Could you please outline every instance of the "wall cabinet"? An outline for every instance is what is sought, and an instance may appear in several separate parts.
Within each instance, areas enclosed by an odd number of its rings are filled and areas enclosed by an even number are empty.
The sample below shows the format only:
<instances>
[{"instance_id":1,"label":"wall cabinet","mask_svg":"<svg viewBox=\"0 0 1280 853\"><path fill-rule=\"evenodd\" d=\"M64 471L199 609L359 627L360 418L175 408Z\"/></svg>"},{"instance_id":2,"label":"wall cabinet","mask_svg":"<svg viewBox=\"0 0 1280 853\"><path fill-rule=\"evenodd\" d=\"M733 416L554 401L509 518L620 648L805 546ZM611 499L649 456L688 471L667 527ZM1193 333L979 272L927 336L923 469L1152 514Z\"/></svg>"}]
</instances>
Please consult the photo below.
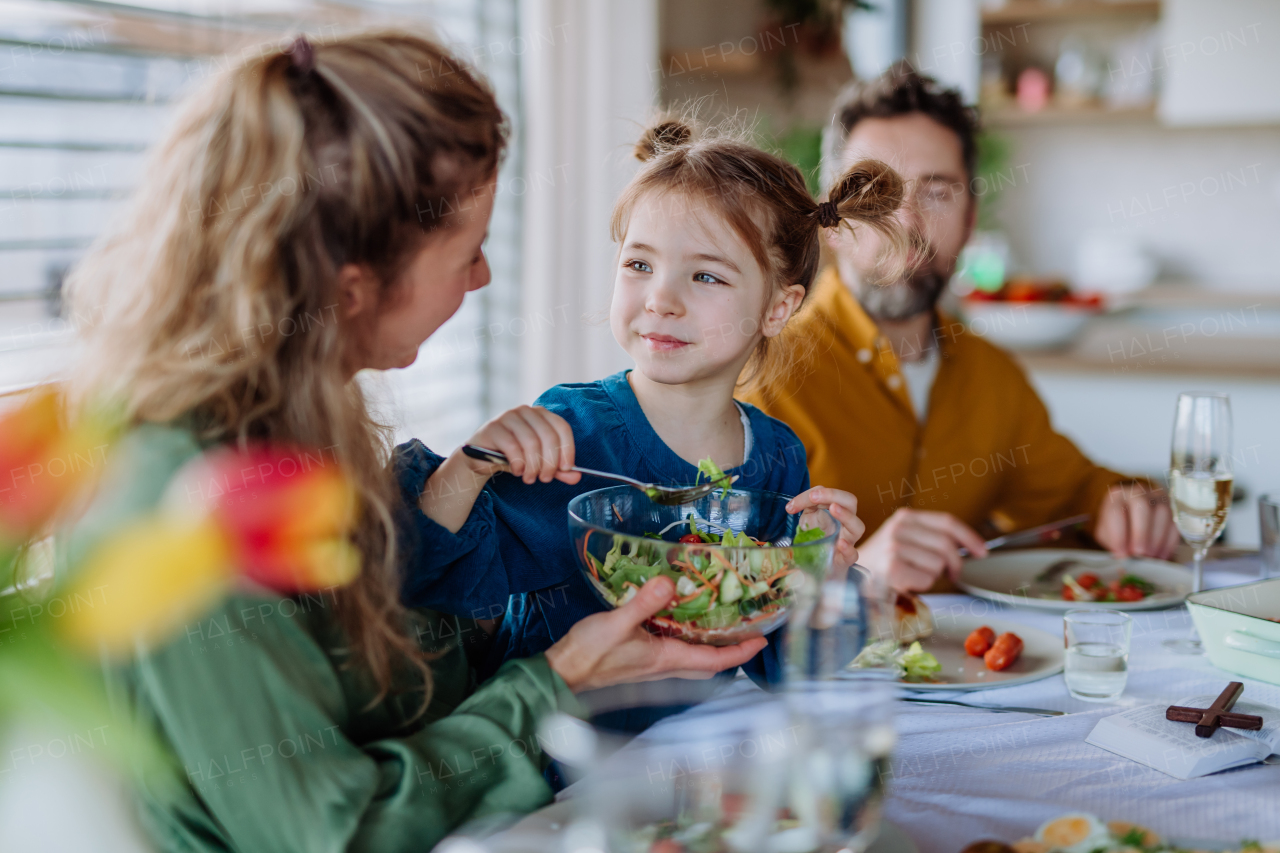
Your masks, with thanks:
<instances>
[{"instance_id":1,"label":"wall cabinet","mask_svg":"<svg viewBox=\"0 0 1280 853\"><path fill-rule=\"evenodd\" d=\"M1163 86L1157 113L1162 123L1173 126L1247 125L1280 123L1280 4L1272 0L1164 0L1161 18L1161 47L1153 62L1164 68Z\"/></svg>"}]
</instances>

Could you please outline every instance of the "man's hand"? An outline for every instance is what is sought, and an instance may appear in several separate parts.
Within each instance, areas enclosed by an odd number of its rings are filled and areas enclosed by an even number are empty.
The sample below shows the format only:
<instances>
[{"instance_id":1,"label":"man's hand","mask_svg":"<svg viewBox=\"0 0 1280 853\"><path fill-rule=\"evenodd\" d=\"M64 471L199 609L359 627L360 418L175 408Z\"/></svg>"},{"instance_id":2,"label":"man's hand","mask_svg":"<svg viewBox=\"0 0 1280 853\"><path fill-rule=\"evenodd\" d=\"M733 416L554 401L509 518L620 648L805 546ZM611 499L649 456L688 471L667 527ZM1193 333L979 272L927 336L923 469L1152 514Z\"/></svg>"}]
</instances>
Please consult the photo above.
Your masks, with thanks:
<instances>
[{"instance_id":1,"label":"man's hand","mask_svg":"<svg viewBox=\"0 0 1280 853\"><path fill-rule=\"evenodd\" d=\"M1179 543L1179 534L1173 521L1168 496L1162 489L1154 489L1141 483L1112 485L1099 509L1094 538L1117 557L1140 556L1169 559Z\"/></svg>"},{"instance_id":2,"label":"man's hand","mask_svg":"<svg viewBox=\"0 0 1280 853\"><path fill-rule=\"evenodd\" d=\"M865 525L857 516L857 500L854 495L846 491L822 487L814 487L792 499L787 505L787 511L793 514L815 507L827 509L842 526L835 550L835 561L838 567L846 568L857 562L859 554L855 545L865 532Z\"/></svg>"},{"instance_id":3,"label":"man's hand","mask_svg":"<svg viewBox=\"0 0 1280 853\"><path fill-rule=\"evenodd\" d=\"M675 585L669 578L660 576L649 580L628 603L615 610L591 615L577 622L565 636L545 652L548 662L574 692L617 684L646 681L672 677L706 679L719 672L746 663L768 644L764 638L757 638L735 645L719 647L689 644L677 639L652 635L642 625L647 619L668 606L675 595Z\"/></svg>"},{"instance_id":4,"label":"man's hand","mask_svg":"<svg viewBox=\"0 0 1280 853\"><path fill-rule=\"evenodd\" d=\"M901 591L927 591L939 576L947 572L953 579L958 577L962 564L959 548L965 547L973 557L985 557L987 553L982 539L976 532L949 513L900 508L865 542L861 549L861 563L885 579L892 588Z\"/></svg>"}]
</instances>

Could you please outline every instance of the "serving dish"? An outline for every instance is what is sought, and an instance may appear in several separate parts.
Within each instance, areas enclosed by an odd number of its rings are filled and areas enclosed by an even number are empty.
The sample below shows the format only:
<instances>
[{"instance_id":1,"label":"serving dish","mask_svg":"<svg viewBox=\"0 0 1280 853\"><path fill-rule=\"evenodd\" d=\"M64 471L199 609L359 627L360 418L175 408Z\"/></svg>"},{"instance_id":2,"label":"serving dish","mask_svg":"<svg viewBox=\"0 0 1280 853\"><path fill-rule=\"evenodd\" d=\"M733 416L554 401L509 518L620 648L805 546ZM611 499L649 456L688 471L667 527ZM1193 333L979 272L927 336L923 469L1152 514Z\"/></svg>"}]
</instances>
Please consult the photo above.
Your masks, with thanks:
<instances>
[{"instance_id":1,"label":"serving dish","mask_svg":"<svg viewBox=\"0 0 1280 853\"><path fill-rule=\"evenodd\" d=\"M1187 605L1210 662L1221 669L1254 679L1280 685L1280 621L1280 577L1242 585L1209 590L1187 596Z\"/></svg>"},{"instance_id":2,"label":"serving dish","mask_svg":"<svg viewBox=\"0 0 1280 853\"><path fill-rule=\"evenodd\" d=\"M661 574L677 582L674 604L646 622L646 628L656 633L702 644L727 645L768 634L786 622L802 594L815 595L831 566L840 525L827 511L817 509L794 515L785 511L790 496L759 490L719 489L694 502L676 506L661 506L627 485L588 492L573 498L568 507L569 526L579 567L601 602L610 609L625 603L646 580Z\"/></svg>"},{"instance_id":3,"label":"serving dish","mask_svg":"<svg viewBox=\"0 0 1280 853\"><path fill-rule=\"evenodd\" d=\"M1026 351L1058 349L1066 346L1075 340L1089 320L1099 313L1098 308L1075 304L1040 302L988 302L966 301L964 307L969 331L1005 348Z\"/></svg>"},{"instance_id":4,"label":"serving dish","mask_svg":"<svg viewBox=\"0 0 1280 853\"><path fill-rule=\"evenodd\" d=\"M1191 590L1192 576L1190 569L1176 563L1148 558L1132 558L1119 561L1104 552L1079 549L1028 549L993 553L986 558L966 560L957 583L958 587L970 595L1014 606L1054 611L1063 611L1094 605L1124 611L1157 609L1179 605ZM1037 583L1035 579L1056 563L1065 560L1075 561L1068 573L1091 572L1108 581L1120 574L1133 574L1154 585L1155 592L1139 601L1094 603L1039 596L1052 594L1061 587L1061 572L1055 581Z\"/></svg>"}]
</instances>

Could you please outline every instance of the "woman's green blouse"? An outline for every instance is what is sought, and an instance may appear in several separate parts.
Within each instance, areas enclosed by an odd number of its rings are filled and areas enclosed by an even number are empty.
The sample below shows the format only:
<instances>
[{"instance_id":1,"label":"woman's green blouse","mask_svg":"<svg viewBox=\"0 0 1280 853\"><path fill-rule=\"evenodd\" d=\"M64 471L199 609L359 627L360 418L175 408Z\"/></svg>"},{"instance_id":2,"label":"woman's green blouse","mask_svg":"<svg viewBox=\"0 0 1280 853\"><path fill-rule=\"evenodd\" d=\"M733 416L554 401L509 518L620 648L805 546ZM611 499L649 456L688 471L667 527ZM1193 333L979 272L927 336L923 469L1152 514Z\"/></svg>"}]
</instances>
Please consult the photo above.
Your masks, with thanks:
<instances>
[{"instance_id":1,"label":"woman's green blouse","mask_svg":"<svg viewBox=\"0 0 1280 853\"><path fill-rule=\"evenodd\" d=\"M108 670L107 682L113 701L153 729L175 757L186 784L139 786L142 819L160 849L188 851L425 851L460 824L504 813L527 813L551 800L543 775L545 734L539 735L539 721L557 710L580 714L580 705L542 656L513 661L476 689L466 651L485 635L470 621L423 610L415 614L422 645L440 655L432 661L433 693L426 713L414 720L422 692L409 683L382 700L358 667L345 665L330 591L291 597L241 591L184 624L162 645ZM60 554L73 558L106 532L155 505L179 467L201 449L189 433L147 425L135 430L118 446L94 504L61 541Z\"/></svg>"}]
</instances>

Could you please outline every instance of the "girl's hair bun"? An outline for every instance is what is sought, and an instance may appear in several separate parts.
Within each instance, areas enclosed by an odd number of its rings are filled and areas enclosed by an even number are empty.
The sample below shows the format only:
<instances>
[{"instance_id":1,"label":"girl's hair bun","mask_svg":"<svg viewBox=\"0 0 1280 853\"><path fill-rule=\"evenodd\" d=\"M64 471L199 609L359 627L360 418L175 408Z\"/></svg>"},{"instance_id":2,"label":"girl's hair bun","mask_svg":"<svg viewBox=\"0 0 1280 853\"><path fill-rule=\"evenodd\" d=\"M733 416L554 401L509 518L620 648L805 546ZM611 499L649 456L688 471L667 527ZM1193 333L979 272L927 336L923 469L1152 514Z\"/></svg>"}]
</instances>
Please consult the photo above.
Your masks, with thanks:
<instances>
[{"instance_id":1,"label":"girl's hair bun","mask_svg":"<svg viewBox=\"0 0 1280 853\"><path fill-rule=\"evenodd\" d=\"M689 125L677 120L664 120L647 128L635 145L635 156L641 161L646 161L674 149L688 144L693 137L693 130Z\"/></svg>"}]
</instances>

